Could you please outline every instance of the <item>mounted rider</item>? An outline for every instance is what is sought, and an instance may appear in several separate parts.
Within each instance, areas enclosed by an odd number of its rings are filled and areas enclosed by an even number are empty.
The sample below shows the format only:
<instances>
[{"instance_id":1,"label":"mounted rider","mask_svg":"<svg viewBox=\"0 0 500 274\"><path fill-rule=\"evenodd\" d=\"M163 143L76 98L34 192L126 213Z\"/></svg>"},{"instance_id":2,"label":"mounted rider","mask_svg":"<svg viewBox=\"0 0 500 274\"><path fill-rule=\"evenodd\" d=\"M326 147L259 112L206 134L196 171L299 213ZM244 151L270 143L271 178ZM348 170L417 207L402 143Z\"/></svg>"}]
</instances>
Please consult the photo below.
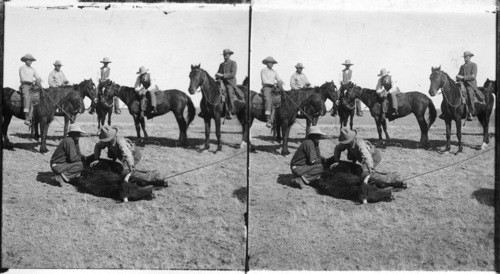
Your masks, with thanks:
<instances>
[{"instance_id":1,"label":"mounted rider","mask_svg":"<svg viewBox=\"0 0 500 274\"><path fill-rule=\"evenodd\" d=\"M244 95L237 87L236 75L237 71L237 63L230 59L232 54L235 54L229 49L224 49L223 52L224 62L221 63L217 72L215 75L215 79L218 80L219 84L221 88L225 88L226 100L226 104L228 111L226 111L226 119L232 119L232 115L235 115L234 108L235 93L239 100L243 99Z\"/></svg>"},{"instance_id":2,"label":"mounted rider","mask_svg":"<svg viewBox=\"0 0 500 274\"><path fill-rule=\"evenodd\" d=\"M261 92L264 96L263 101L265 108L265 113L267 122L265 127L272 128L273 118L275 118L271 116L272 104L271 92L276 88L282 89L283 82L275 70L272 69L273 65L278 63L273 57L269 56L262 61L262 63L267 66L261 70L261 78L262 86Z\"/></svg>"},{"instance_id":3,"label":"mounted rider","mask_svg":"<svg viewBox=\"0 0 500 274\"><path fill-rule=\"evenodd\" d=\"M386 119L386 113L388 108L388 104L387 97L389 96L391 100L392 104L392 112L390 112L393 117L398 115L398 107L397 96L400 92L399 88L396 86L395 82L389 74L391 72L383 68L377 76L380 77L378 81L375 89L377 93L383 101L382 102L381 110L382 114L382 119Z\"/></svg>"},{"instance_id":4,"label":"mounted rider","mask_svg":"<svg viewBox=\"0 0 500 274\"><path fill-rule=\"evenodd\" d=\"M146 93L150 94L150 105L152 109L149 115L157 113L156 106L156 99L155 92L160 91L157 85L146 68L142 65L137 73L139 75L136 80L134 87L136 92L141 96L141 116L144 117L144 112L147 107L147 100Z\"/></svg>"},{"instance_id":5,"label":"mounted rider","mask_svg":"<svg viewBox=\"0 0 500 274\"><path fill-rule=\"evenodd\" d=\"M475 107L475 102L474 97L477 98L480 103L484 103L484 94L478 90L476 78L477 72L477 65L470 61L471 57L475 55L469 51L465 51L463 56L465 63L460 67L458 75L457 74L456 79L460 86L462 94L467 94L466 99L468 111L468 115L467 120L472 122L472 117L477 115Z\"/></svg>"},{"instance_id":6,"label":"mounted rider","mask_svg":"<svg viewBox=\"0 0 500 274\"><path fill-rule=\"evenodd\" d=\"M22 94L23 98L24 107L23 111L25 116L25 125L31 126L33 107L31 103L31 96L30 92L33 90L35 93L37 89L42 89L41 84L41 78L34 68L31 66L32 62L37 60L30 54L25 54L20 60L26 64L21 66L19 70L20 82L21 83L20 90Z\"/></svg>"},{"instance_id":7,"label":"mounted rider","mask_svg":"<svg viewBox=\"0 0 500 274\"><path fill-rule=\"evenodd\" d=\"M48 83L50 87L59 87L64 86L69 84L69 82L66 77L64 73L61 70L61 68L62 64L60 60L56 60L53 65L54 65L54 70L49 74L48 79Z\"/></svg>"},{"instance_id":8,"label":"mounted rider","mask_svg":"<svg viewBox=\"0 0 500 274\"><path fill-rule=\"evenodd\" d=\"M94 98L96 102L92 102L90 107L89 114L93 114L95 111L95 103L101 98L102 94L102 89L103 83L110 81L110 67L107 65L111 62L108 57L104 57L102 61L99 61L104 65L99 69L98 78L99 87L98 94L98 98ZM115 114L121 114L121 111L119 107L119 99L116 95L113 99L114 110Z\"/></svg>"},{"instance_id":9,"label":"mounted rider","mask_svg":"<svg viewBox=\"0 0 500 274\"><path fill-rule=\"evenodd\" d=\"M347 60L341 64L345 66L345 67L341 72L339 76L340 81L341 85L346 85L352 82L354 82L352 75L353 75L353 71L349 68L353 65L355 65L350 61L352 60ZM363 116L363 114L361 106L361 102L357 97L355 100L356 113L359 117ZM334 117L334 113L330 113L333 115Z\"/></svg>"},{"instance_id":10,"label":"mounted rider","mask_svg":"<svg viewBox=\"0 0 500 274\"><path fill-rule=\"evenodd\" d=\"M292 90L297 90L310 87L311 85L306 76L302 71L305 68L302 63L296 63L298 64L294 67L296 68L296 72L292 75L290 81L290 85Z\"/></svg>"}]
</instances>

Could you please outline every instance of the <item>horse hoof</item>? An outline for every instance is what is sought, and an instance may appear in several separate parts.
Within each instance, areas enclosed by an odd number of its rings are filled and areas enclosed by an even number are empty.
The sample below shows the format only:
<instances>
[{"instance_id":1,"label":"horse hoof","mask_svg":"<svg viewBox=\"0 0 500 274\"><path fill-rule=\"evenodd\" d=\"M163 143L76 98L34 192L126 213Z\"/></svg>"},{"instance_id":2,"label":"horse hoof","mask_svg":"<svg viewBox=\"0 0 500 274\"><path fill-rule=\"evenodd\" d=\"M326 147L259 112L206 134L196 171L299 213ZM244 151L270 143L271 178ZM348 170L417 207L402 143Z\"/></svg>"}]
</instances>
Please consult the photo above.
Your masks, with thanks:
<instances>
[{"instance_id":1,"label":"horse hoof","mask_svg":"<svg viewBox=\"0 0 500 274\"><path fill-rule=\"evenodd\" d=\"M488 144L484 143L481 145L481 150L484 151L488 146Z\"/></svg>"},{"instance_id":2,"label":"horse hoof","mask_svg":"<svg viewBox=\"0 0 500 274\"><path fill-rule=\"evenodd\" d=\"M40 153L42 153L43 154L48 152L48 149L44 148L46 149L40 149Z\"/></svg>"},{"instance_id":3,"label":"horse hoof","mask_svg":"<svg viewBox=\"0 0 500 274\"><path fill-rule=\"evenodd\" d=\"M460 147L457 152L456 154L461 153L463 152L463 148L461 147Z\"/></svg>"}]
</instances>

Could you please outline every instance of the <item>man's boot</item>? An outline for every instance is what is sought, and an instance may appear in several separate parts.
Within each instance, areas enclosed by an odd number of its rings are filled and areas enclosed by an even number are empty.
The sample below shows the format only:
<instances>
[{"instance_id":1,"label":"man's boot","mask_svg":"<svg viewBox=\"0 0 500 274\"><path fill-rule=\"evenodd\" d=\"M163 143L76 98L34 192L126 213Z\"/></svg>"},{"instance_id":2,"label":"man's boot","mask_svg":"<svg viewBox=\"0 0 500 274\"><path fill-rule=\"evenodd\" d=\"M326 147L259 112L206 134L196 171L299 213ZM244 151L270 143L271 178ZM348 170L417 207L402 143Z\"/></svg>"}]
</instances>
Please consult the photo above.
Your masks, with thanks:
<instances>
[{"instance_id":1,"label":"man's boot","mask_svg":"<svg viewBox=\"0 0 500 274\"><path fill-rule=\"evenodd\" d=\"M266 121L267 119L266 127L271 128L272 126L272 124L271 120L270 115L266 115Z\"/></svg>"}]
</instances>

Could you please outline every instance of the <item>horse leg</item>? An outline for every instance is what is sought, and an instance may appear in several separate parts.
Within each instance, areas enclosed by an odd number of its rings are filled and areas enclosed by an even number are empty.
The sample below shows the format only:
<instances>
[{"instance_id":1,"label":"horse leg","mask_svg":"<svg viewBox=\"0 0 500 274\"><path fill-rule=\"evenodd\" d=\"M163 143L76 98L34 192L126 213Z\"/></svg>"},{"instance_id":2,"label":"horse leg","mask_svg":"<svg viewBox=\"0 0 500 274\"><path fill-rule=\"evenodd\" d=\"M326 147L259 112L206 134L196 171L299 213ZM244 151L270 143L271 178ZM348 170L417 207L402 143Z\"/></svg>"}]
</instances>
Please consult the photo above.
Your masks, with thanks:
<instances>
[{"instance_id":1,"label":"horse leg","mask_svg":"<svg viewBox=\"0 0 500 274\"><path fill-rule=\"evenodd\" d=\"M46 140L48 131L48 127L49 123L48 123L46 118L42 118L42 119L40 122L41 141L40 149L40 153L43 153L41 154L48 152L48 150L46 147Z\"/></svg>"},{"instance_id":2,"label":"horse leg","mask_svg":"<svg viewBox=\"0 0 500 274\"><path fill-rule=\"evenodd\" d=\"M288 141L290 129L290 126L287 124L289 123L285 121L281 124L283 136L282 150L281 153L284 156L289 155L290 153L288 149Z\"/></svg>"},{"instance_id":3,"label":"horse leg","mask_svg":"<svg viewBox=\"0 0 500 274\"><path fill-rule=\"evenodd\" d=\"M253 118L250 118L249 122L248 123L248 139L247 139L248 141L250 152L256 152L256 150L252 143L252 136L251 129L253 122Z\"/></svg>"},{"instance_id":4,"label":"horse leg","mask_svg":"<svg viewBox=\"0 0 500 274\"><path fill-rule=\"evenodd\" d=\"M421 132L421 136L420 143L424 148L428 147L429 143L428 136L428 132L427 123L425 120L424 116L420 116L416 118L419 125Z\"/></svg>"},{"instance_id":5,"label":"horse leg","mask_svg":"<svg viewBox=\"0 0 500 274\"><path fill-rule=\"evenodd\" d=\"M447 152L450 151L451 147L450 148L451 131L451 120L445 120L446 130L446 144L445 148L443 152Z\"/></svg>"},{"instance_id":6,"label":"horse leg","mask_svg":"<svg viewBox=\"0 0 500 274\"><path fill-rule=\"evenodd\" d=\"M35 121L33 124L32 128L34 131L34 138L38 143L39 137L40 139L39 128L39 123Z\"/></svg>"},{"instance_id":7,"label":"horse leg","mask_svg":"<svg viewBox=\"0 0 500 274\"><path fill-rule=\"evenodd\" d=\"M112 111L112 107L108 112L108 124L110 127L111 123L111 119Z\"/></svg>"},{"instance_id":8,"label":"horse leg","mask_svg":"<svg viewBox=\"0 0 500 274\"><path fill-rule=\"evenodd\" d=\"M204 118L205 126L205 144L203 150L208 150L210 146L209 142L210 134L211 118Z\"/></svg>"},{"instance_id":9,"label":"horse leg","mask_svg":"<svg viewBox=\"0 0 500 274\"><path fill-rule=\"evenodd\" d=\"M311 126L311 122L307 117L306 120L306 131L305 136L306 134L306 137L309 132Z\"/></svg>"},{"instance_id":10,"label":"horse leg","mask_svg":"<svg viewBox=\"0 0 500 274\"><path fill-rule=\"evenodd\" d=\"M140 124L142 128L144 134L144 138L148 139L146 138L148 138L148 133L147 135L145 121L144 117L140 117Z\"/></svg>"},{"instance_id":11,"label":"horse leg","mask_svg":"<svg viewBox=\"0 0 500 274\"><path fill-rule=\"evenodd\" d=\"M463 150L463 148L461 140L461 119L455 119L455 123L457 128L457 133L456 133L458 140L459 147L457 153L457 154L462 152Z\"/></svg>"},{"instance_id":12,"label":"horse leg","mask_svg":"<svg viewBox=\"0 0 500 274\"><path fill-rule=\"evenodd\" d=\"M379 136L379 141L382 141L382 132L381 123L379 119L375 118L374 117L376 125L378 134Z\"/></svg>"},{"instance_id":13,"label":"horse leg","mask_svg":"<svg viewBox=\"0 0 500 274\"><path fill-rule=\"evenodd\" d=\"M390 140L390 137L387 130L387 121L386 119L382 119L381 123L383 128L383 130L385 134L386 139L389 140Z\"/></svg>"},{"instance_id":14,"label":"horse leg","mask_svg":"<svg viewBox=\"0 0 500 274\"><path fill-rule=\"evenodd\" d=\"M353 127L353 123L354 111L353 109L350 115L350 128L352 131Z\"/></svg>"},{"instance_id":15,"label":"horse leg","mask_svg":"<svg viewBox=\"0 0 500 274\"><path fill-rule=\"evenodd\" d=\"M141 133L140 128L139 119L137 115L133 115L134 123L137 135L137 138L140 139L141 139Z\"/></svg>"},{"instance_id":16,"label":"horse leg","mask_svg":"<svg viewBox=\"0 0 500 274\"><path fill-rule=\"evenodd\" d=\"M489 126L488 128L489 122L489 117L487 114L488 111L486 109L486 111L479 114L478 117L479 121L480 121L483 128L483 142L481 146L481 150L485 150L487 147L489 143Z\"/></svg>"},{"instance_id":17,"label":"horse leg","mask_svg":"<svg viewBox=\"0 0 500 274\"><path fill-rule=\"evenodd\" d=\"M179 140L178 140L181 146L186 146L187 144L187 127L186 122L181 111L180 115L179 113L175 114L175 117L177 121L179 128Z\"/></svg>"},{"instance_id":18,"label":"horse leg","mask_svg":"<svg viewBox=\"0 0 500 274\"><path fill-rule=\"evenodd\" d=\"M217 148L216 152L218 151L222 151L221 136L221 117L217 117L217 115L216 114L215 121L216 132L217 142Z\"/></svg>"},{"instance_id":19,"label":"horse leg","mask_svg":"<svg viewBox=\"0 0 500 274\"><path fill-rule=\"evenodd\" d=\"M14 150L13 146L8 137L8 127L10 123L12 116L13 115L7 115L3 116L2 126L3 142L4 140L3 147L9 150Z\"/></svg>"}]
</instances>

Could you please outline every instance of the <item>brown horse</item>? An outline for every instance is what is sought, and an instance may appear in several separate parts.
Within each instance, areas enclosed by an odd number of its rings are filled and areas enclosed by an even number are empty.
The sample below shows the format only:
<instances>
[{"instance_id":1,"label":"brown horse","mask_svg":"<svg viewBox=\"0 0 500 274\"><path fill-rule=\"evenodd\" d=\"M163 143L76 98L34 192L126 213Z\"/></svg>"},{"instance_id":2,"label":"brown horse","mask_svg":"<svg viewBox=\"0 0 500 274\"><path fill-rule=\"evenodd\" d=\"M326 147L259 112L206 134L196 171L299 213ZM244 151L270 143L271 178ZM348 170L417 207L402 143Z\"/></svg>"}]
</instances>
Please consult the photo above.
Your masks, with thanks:
<instances>
[{"instance_id":1,"label":"brown horse","mask_svg":"<svg viewBox=\"0 0 500 274\"><path fill-rule=\"evenodd\" d=\"M437 113L434 105L431 99L421 92L415 91L410 92L405 92L398 96L398 116L393 116L388 113L387 118L391 121L408 115L412 113L414 114L418 122L421 132L420 144L421 143L423 147L429 147L430 145L428 137L428 132L437 117ZM346 96L351 103L358 97L365 105L369 107L371 115L375 120L379 137L379 140L382 140L382 126L385 133L386 139L390 139L387 129L386 119L382 119L382 103L378 95L375 90L362 88L353 84L353 87L346 89ZM429 116L427 120L425 119L425 115L427 108Z\"/></svg>"},{"instance_id":2,"label":"brown horse","mask_svg":"<svg viewBox=\"0 0 500 274\"><path fill-rule=\"evenodd\" d=\"M172 111L179 126L179 143L184 146L188 145L187 136L187 129L195 117L196 111L191 99L182 91L175 89L158 91L156 94L157 104L157 113L153 115L148 115L148 119L158 116L160 116ZM111 81L110 81L102 87L107 101L111 101L115 95L116 96L127 105L129 113L133 116L134 122L138 138L141 139L141 126L145 137L145 138L149 138L145 128L145 122L144 117L141 116L141 98L132 87L121 86ZM187 117L183 117L186 106L188 106ZM150 107L149 105L145 111L146 115L150 113Z\"/></svg>"},{"instance_id":3,"label":"brown horse","mask_svg":"<svg viewBox=\"0 0 500 274\"><path fill-rule=\"evenodd\" d=\"M60 88L42 89L39 92L39 104L33 108L33 114L32 127L35 132L35 139L38 140L38 126L40 126L41 138L40 152L44 153L48 152L46 145L46 140L49 126L54 119L54 115L57 108L62 108L65 112L71 116L77 114L81 109L82 100L80 96L80 89L87 89L87 93L94 88L90 81L86 80L78 85ZM20 92L7 87L3 89L2 112L3 123L2 124L3 144L5 148L13 150L13 147L8 138L8 127L13 116L21 119L25 119L22 109L21 98Z\"/></svg>"},{"instance_id":4,"label":"brown horse","mask_svg":"<svg viewBox=\"0 0 500 274\"><path fill-rule=\"evenodd\" d=\"M463 152L463 149L461 139L461 120L466 117L465 105L462 101L460 87L452 80L448 74L441 70L441 66L436 68L432 67L431 69L429 95L436 96L438 90L441 89L443 96L443 100L441 106L442 113L443 113L446 126L446 145L444 152L450 151L451 123L453 120L457 128L457 135L459 146L457 153ZM493 107L494 100L492 88L497 84L489 80L488 79L485 83L485 87L479 87L480 91L484 93L485 102L482 104L476 102L475 107L478 112L477 116L483 128L483 143L480 149L484 150L489 143L489 122Z\"/></svg>"}]
</instances>

